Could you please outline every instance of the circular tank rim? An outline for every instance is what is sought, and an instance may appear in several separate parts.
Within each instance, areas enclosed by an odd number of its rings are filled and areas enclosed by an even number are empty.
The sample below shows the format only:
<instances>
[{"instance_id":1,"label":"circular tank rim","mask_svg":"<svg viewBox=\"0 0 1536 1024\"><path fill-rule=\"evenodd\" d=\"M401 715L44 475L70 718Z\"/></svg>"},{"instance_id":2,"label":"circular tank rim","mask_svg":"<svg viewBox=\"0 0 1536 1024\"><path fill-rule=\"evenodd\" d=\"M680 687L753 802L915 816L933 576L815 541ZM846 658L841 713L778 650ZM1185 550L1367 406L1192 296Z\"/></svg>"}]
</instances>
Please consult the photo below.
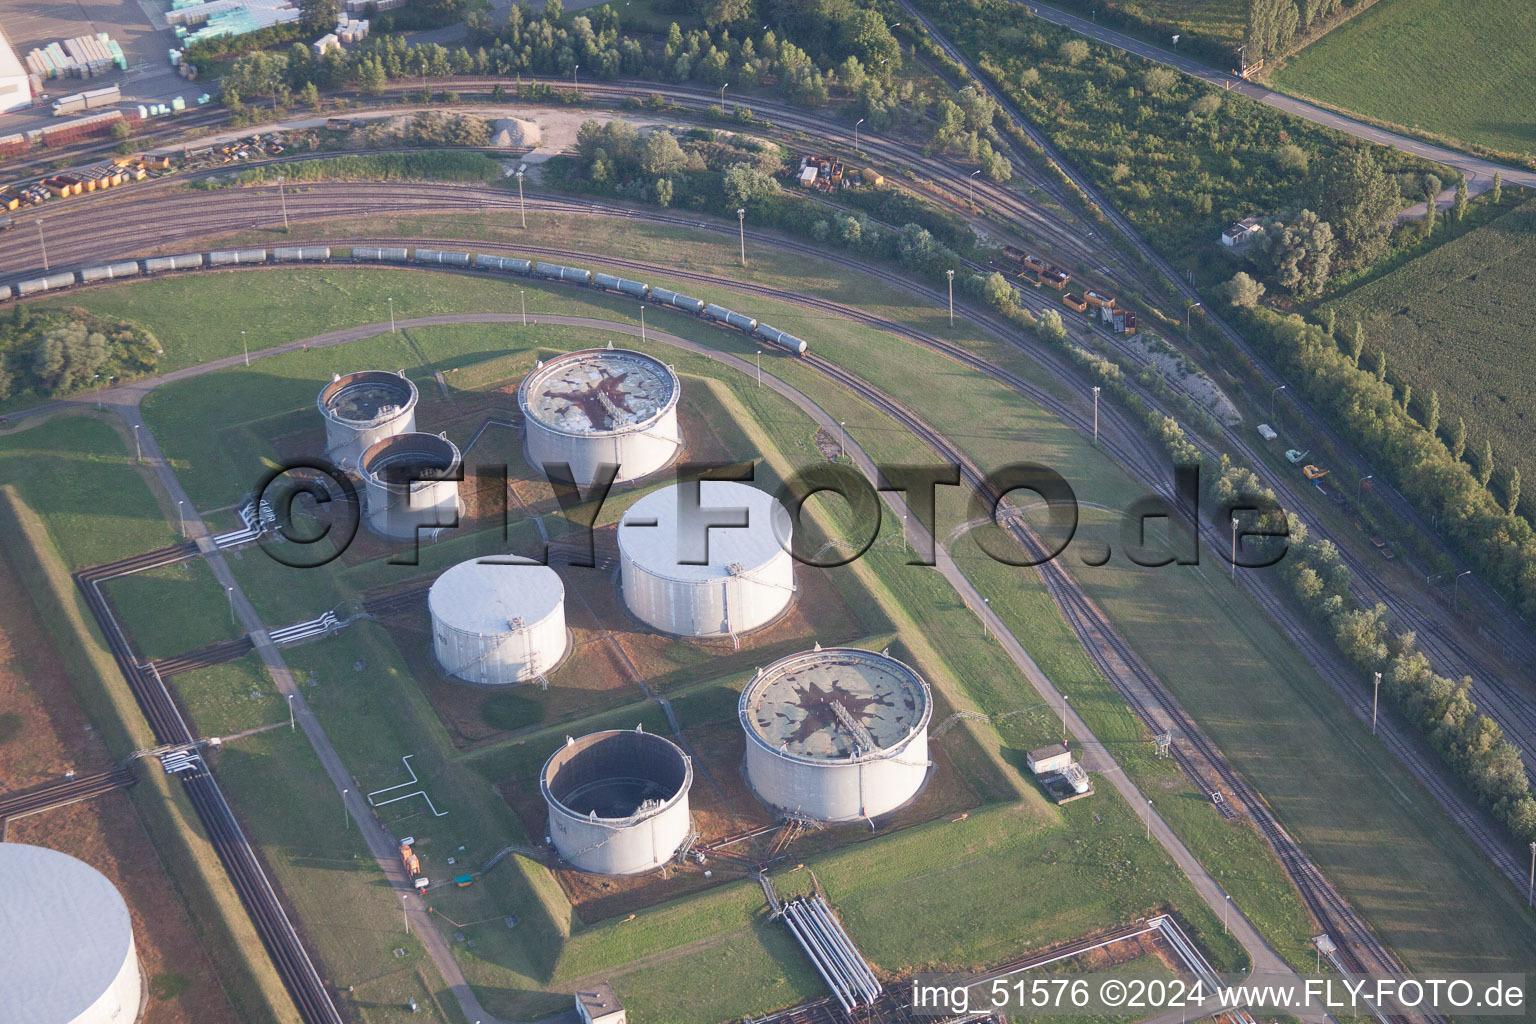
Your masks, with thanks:
<instances>
[{"instance_id":1,"label":"circular tank rim","mask_svg":"<svg viewBox=\"0 0 1536 1024\"><path fill-rule=\"evenodd\" d=\"M540 792L551 814L557 811L570 820L591 825L595 824L617 829L631 827L663 815L688 796L693 780L693 761L677 744L662 736L637 730L603 730L576 738L570 743L564 743L547 759L540 772L539 782ZM561 757L568 761L606 737L624 734L638 735L665 745L684 765L683 779L676 792L658 807L642 815L637 814L622 818L593 817L577 813L553 795L549 787L550 768Z\"/></svg>"},{"instance_id":2,"label":"circular tank rim","mask_svg":"<svg viewBox=\"0 0 1536 1024\"><path fill-rule=\"evenodd\" d=\"M531 371L524 379L518 390L518 405L527 422L558 436L582 440L598 440L622 437L651 430L669 413L676 409L680 400L681 380L673 369L660 359L632 349L589 348L567 352L553 358ZM533 414L530 410L529 392L536 383L548 377L550 373L564 363L594 355L619 355L631 357L653 364L664 373L671 385L667 399L658 405L657 410L646 419L611 430L574 431L563 429Z\"/></svg>"},{"instance_id":3,"label":"circular tank rim","mask_svg":"<svg viewBox=\"0 0 1536 1024\"><path fill-rule=\"evenodd\" d=\"M798 764L815 767L841 767L888 760L904 751L920 735L925 734L933 713L933 700L931 688L921 674L901 660L889 655L858 648L833 647L799 652L780 658L758 672L744 688L738 702L738 719L748 740L775 757ZM850 654L889 662L905 673L916 683L923 698L923 707L918 720L900 741L862 755L842 758L822 758L793 753L771 745L760 733L749 717L750 698L770 674L791 662L828 655L846 655Z\"/></svg>"},{"instance_id":4,"label":"circular tank rim","mask_svg":"<svg viewBox=\"0 0 1536 1024\"><path fill-rule=\"evenodd\" d=\"M428 590L427 601L429 614L434 623L461 635L484 637L505 637L524 634L533 631L557 614L563 615L566 586L558 571L545 564L531 561L506 563L484 562L477 559L471 559L455 564L434 579ZM552 604L536 619L526 620L521 630L508 627L497 630L479 630L457 624L449 613L439 609L435 601L449 602L448 596L439 596L438 584L451 574L463 568L480 566L488 568L519 568L544 569L547 573L537 574L546 578L553 577L553 582L558 588L558 595Z\"/></svg>"},{"instance_id":5,"label":"circular tank rim","mask_svg":"<svg viewBox=\"0 0 1536 1024\"><path fill-rule=\"evenodd\" d=\"M394 420L414 410L419 400L419 390L414 382L402 373L378 370L364 370L345 374L325 385L317 397L316 403L318 410L326 420L356 430L363 431ZM334 412L329 403L339 392L352 385L362 383L377 383L403 388L407 397L394 416L382 421L349 419Z\"/></svg>"},{"instance_id":6,"label":"circular tank rim","mask_svg":"<svg viewBox=\"0 0 1536 1024\"><path fill-rule=\"evenodd\" d=\"M451 472L463 463L461 452L455 444L442 435L423 432L411 432L391 435L375 442L360 455L358 466L368 484L393 492L400 492L408 489L408 485L395 483L380 477L370 465L375 460L389 453L385 450L392 447L401 449L403 453L413 450L409 446L415 446L414 450L434 456L438 462L446 462L443 472ZM458 481L428 479L412 481L412 485Z\"/></svg>"}]
</instances>

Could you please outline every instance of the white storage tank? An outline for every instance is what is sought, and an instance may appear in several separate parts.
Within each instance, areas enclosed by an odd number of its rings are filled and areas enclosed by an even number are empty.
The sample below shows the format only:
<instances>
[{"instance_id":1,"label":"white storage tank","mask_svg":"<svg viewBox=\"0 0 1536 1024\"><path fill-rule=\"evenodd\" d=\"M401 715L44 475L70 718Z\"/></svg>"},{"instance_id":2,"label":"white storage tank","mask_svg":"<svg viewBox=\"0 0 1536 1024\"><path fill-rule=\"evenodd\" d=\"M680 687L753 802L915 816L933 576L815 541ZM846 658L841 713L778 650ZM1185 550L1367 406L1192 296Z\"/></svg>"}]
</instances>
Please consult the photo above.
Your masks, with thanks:
<instances>
[{"instance_id":1,"label":"white storage tank","mask_svg":"<svg viewBox=\"0 0 1536 1024\"><path fill-rule=\"evenodd\" d=\"M638 729L597 732L575 739L571 738L545 762L539 785L549 811L549 839L565 862L583 871L613 875L632 875L663 866L690 837L689 792L693 775L691 761L674 742Z\"/></svg>"},{"instance_id":2,"label":"white storage tank","mask_svg":"<svg viewBox=\"0 0 1536 1024\"><path fill-rule=\"evenodd\" d=\"M927 732L932 712L931 693L925 681L913 669L888 655L854 648L820 648L781 659L758 672L742 692L738 715L746 734L746 770L749 783L759 799L782 814L835 822L871 819L903 806L921 789L929 767Z\"/></svg>"},{"instance_id":3,"label":"white storage tank","mask_svg":"<svg viewBox=\"0 0 1536 1024\"><path fill-rule=\"evenodd\" d=\"M317 406L326 423L326 453L337 464L348 469L356 469L362 454L376 442L390 436L415 431L414 412L418 398L417 386L402 373L370 370L335 377L321 391L317 399Z\"/></svg>"},{"instance_id":4,"label":"white storage tank","mask_svg":"<svg viewBox=\"0 0 1536 1024\"><path fill-rule=\"evenodd\" d=\"M363 453L359 465L365 487L367 524L374 533L392 539L412 540L418 536L419 528L456 525L459 506L459 480L452 478L461 474L461 456L457 447L443 435L423 433L404 433L388 437L375 443Z\"/></svg>"},{"instance_id":5,"label":"white storage tank","mask_svg":"<svg viewBox=\"0 0 1536 1024\"><path fill-rule=\"evenodd\" d=\"M138 1018L141 998L141 976L128 906L113 883L89 864L54 850L16 843L0 843L0 964L0 993L3 997L5 1020L36 1024L130 1024Z\"/></svg>"},{"instance_id":6,"label":"white storage tank","mask_svg":"<svg viewBox=\"0 0 1536 1024\"><path fill-rule=\"evenodd\" d=\"M645 495L626 512L618 529L623 597L630 613L659 632L688 637L718 637L744 634L773 622L785 611L795 594L794 561L790 553L792 526L788 512L768 493L744 483L706 480L682 482ZM688 492L697 486L699 518L717 522L729 518L742 525L692 529L680 535L679 518L688 515Z\"/></svg>"},{"instance_id":7,"label":"white storage tank","mask_svg":"<svg viewBox=\"0 0 1536 1024\"><path fill-rule=\"evenodd\" d=\"M444 671L465 681L486 685L507 685L531 681L553 670L567 654L570 645L564 611L564 586L557 572L541 563L473 560L455 565L433 581L428 597L436 658Z\"/></svg>"},{"instance_id":8,"label":"white storage tank","mask_svg":"<svg viewBox=\"0 0 1536 1024\"><path fill-rule=\"evenodd\" d=\"M677 376L664 362L635 351L608 348L578 351L544 362L523 381L517 397L526 422L526 455L536 471L551 463L569 463L575 481L585 487L593 481L600 463L618 465L617 481L635 480L667 466L683 445L676 415L681 386Z\"/></svg>"}]
</instances>

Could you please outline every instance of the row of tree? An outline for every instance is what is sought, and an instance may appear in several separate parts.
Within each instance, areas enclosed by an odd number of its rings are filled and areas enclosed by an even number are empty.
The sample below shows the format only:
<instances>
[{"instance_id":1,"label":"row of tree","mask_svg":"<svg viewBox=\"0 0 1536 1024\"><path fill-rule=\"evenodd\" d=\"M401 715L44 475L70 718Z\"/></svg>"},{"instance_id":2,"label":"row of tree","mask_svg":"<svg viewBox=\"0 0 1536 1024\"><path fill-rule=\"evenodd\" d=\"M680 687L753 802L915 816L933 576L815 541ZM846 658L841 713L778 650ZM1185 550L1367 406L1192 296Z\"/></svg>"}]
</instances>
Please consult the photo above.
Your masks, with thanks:
<instances>
[{"instance_id":1,"label":"row of tree","mask_svg":"<svg viewBox=\"0 0 1536 1024\"><path fill-rule=\"evenodd\" d=\"M1324 30L1328 23L1343 15L1352 15L1372 5L1376 0L1248 0L1244 37L1246 62L1252 64L1261 59L1270 60L1288 53L1300 43Z\"/></svg>"},{"instance_id":2,"label":"row of tree","mask_svg":"<svg viewBox=\"0 0 1536 1024\"><path fill-rule=\"evenodd\" d=\"M8 319L0 323L0 402L25 393L40 398L53 398L108 384L112 379L138 376L153 370L161 350L153 336L127 323L106 321L75 307L52 313L32 315L26 307L17 303Z\"/></svg>"}]
</instances>

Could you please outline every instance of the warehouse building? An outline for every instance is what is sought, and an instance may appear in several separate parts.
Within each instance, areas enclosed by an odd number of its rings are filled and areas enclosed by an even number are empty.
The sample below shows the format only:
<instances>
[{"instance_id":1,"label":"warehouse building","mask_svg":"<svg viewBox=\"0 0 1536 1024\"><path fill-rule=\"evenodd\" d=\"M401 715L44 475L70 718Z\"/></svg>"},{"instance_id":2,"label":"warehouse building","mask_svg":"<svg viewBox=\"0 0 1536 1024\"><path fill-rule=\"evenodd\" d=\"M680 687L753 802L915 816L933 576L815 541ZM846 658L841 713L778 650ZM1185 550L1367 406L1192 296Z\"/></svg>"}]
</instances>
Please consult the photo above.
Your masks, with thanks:
<instances>
[{"instance_id":1,"label":"warehouse building","mask_svg":"<svg viewBox=\"0 0 1536 1024\"><path fill-rule=\"evenodd\" d=\"M680 386L677 375L665 363L639 352L609 348L573 352L540 364L524 381L517 396L526 423L526 455L536 471L550 464L569 464L573 479L584 488L596 478L598 465L617 465L619 482L641 478L667 466L683 447L677 416Z\"/></svg>"},{"instance_id":2,"label":"warehouse building","mask_svg":"<svg viewBox=\"0 0 1536 1024\"><path fill-rule=\"evenodd\" d=\"M739 717L747 738L746 771L751 788L763 802L785 816L831 822L872 819L903 806L920 791L930 766L927 731L932 712L931 690L918 673L890 655L853 648L818 648L789 656L759 670L740 696Z\"/></svg>"},{"instance_id":3,"label":"warehouse building","mask_svg":"<svg viewBox=\"0 0 1536 1024\"><path fill-rule=\"evenodd\" d=\"M128 907L114 884L91 866L71 856L41 847L8 842L0 844L0 973L0 994L5 1020L33 1024L130 1024L138 1018L143 994L141 975Z\"/></svg>"},{"instance_id":4,"label":"warehouse building","mask_svg":"<svg viewBox=\"0 0 1536 1024\"><path fill-rule=\"evenodd\" d=\"M0 29L0 114L31 105L32 100L31 86L28 74L2 29Z\"/></svg>"}]
</instances>

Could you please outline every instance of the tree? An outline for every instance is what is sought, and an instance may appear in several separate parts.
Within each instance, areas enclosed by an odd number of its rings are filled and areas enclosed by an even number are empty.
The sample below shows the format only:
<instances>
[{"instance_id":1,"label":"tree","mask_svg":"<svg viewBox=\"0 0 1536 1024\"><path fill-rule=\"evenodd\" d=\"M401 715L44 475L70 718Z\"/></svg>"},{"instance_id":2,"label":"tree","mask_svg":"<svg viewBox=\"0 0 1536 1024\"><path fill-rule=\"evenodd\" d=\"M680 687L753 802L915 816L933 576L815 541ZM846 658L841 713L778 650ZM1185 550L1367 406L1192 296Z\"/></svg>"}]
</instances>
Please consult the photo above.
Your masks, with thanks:
<instances>
[{"instance_id":1,"label":"tree","mask_svg":"<svg viewBox=\"0 0 1536 1024\"><path fill-rule=\"evenodd\" d=\"M673 184L669 178L658 178L654 184L653 193L656 204L663 207L669 206L672 201L674 193Z\"/></svg>"},{"instance_id":2,"label":"tree","mask_svg":"<svg viewBox=\"0 0 1536 1024\"><path fill-rule=\"evenodd\" d=\"M112 123L108 133L113 140L121 141L127 139L131 133L131 126L124 120L117 120Z\"/></svg>"},{"instance_id":3,"label":"tree","mask_svg":"<svg viewBox=\"0 0 1536 1024\"><path fill-rule=\"evenodd\" d=\"M1458 421L1452 433L1451 446L1452 457L1458 461L1462 459L1465 449L1467 438L1467 432L1464 419L1458 416Z\"/></svg>"},{"instance_id":4,"label":"tree","mask_svg":"<svg viewBox=\"0 0 1536 1024\"><path fill-rule=\"evenodd\" d=\"M1059 314L1055 309L1047 309L1041 315L1038 322L1037 332L1043 340L1058 344L1064 342L1068 336L1067 331Z\"/></svg>"},{"instance_id":5,"label":"tree","mask_svg":"<svg viewBox=\"0 0 1536 1024\"><path fill-rule=\"evenodd\" d=\"M1275 151L1273 159L1276 169L1282 173L1295 178L1301 178L1306 176L1309 164L1309 158L1307 152L1295 144L1286 144L1281 146Z\"/></svg>"},{"instance_id":6,"label":"tree","mask_svg":"<svg viewBox=\"0 0 1536 1024\"><path fill-rule=\"evenodd\" d=\"M1440 406L1437 391L1432 390L1425 406L1424 417L1424 426L1426 431L1432 435L1437 435L1440 415Z\"/></svg>"},{"instance_id":7,"label":"tree","mask_svg":"<svg viewBox=\"0 0 1536 1024\"><path fill-rule=\"evenodd\" d=\"M1378 349L1376 353L1376 360L1375 377L1378 383L1384 382L1386 377L1387 363L1387 358L1385 349Z\"/></svg>"},{"instance_id":8,"label":"tree","mask_svg":"<svg viewBox=\"0 0 1536 1024\"><path fill-rule=\"evenodd\" d=\"M1356 320L1351 338L1350 353L1353 365L1358 367L1364 346L1364 337L1363 322Z\"/></svg>"},{"instance_id":9,"label":"tree","mask_svg":"<svg viewBox=\"0 0 1536 1024\"><path fill-rule=\"evenodd\" d=\"M387 75L379 57L375 56L363 61L359 66L358 71L359 87L366 95L377 96L382 95L387 84Z\"/></svg>"},{"instance_id":10,"label":"tree","mask_svg":"<svg viewBox=\"0 0 1536 1024\"><path fill-rule=\"evenodd\" d=\"M321 105L321 101L318 89L313 82L306 82L299 92L298 101L302 104L318 110Z\"/></svg>"},{"instance_id":11,"label":"tree","mask_svg":"<svg viewBox=\"0 0 1536 1024\"><path fill-rule=\"evenodd\" d=\"M1294 0L1250 0L1245 35L1248 59L1273 57L1284 51L1294 39L1301 18Z\"/></svg>"},{"instance_id":12,"label":"tree","mask_svg":"<svg viewBox=\"0 0 1536 1024\"><path fill-rule=\"evenodd\" d=\"M1426 214L1424 222L1424 232L1427 238L1432 233L1436 225L1438 214L1436 201L1441 189L1441 181L1437 175L1427 173L1422 180L1426 209Z\"/></svg>"},{"instance_id":13,"label":"tree","mask_svg":"<svg viewBox=\"0 0 1536 1024\"><path fill-rule=\"evenodd\" d=\"M1265 285L1245 272L1238 272L1226 286L1227 294L1231 305L1243 308L1253 308L1266 291Z\"/></svg>"},{"instance_id":14,"label":"tree","mask_svg":"<svg viewBox=\"0 0 1536 1024\"><path fill-rule=\"evenodd\" d=\"M1290 225L1275 222L1267 226L1261 238L1278 282L1300 298L1310 298L1320 294L1328 281L1337 244L1330 225L1310 210L1303 210Z\"/></svg>"},{"instance_id":15,"label":"tree","mask_svg":"<svg viewBox=\"0 0 1536 1024\"><path fill-rule=\"evenodd\" d=\"M1354 149L1337 155L1326 164L1320 178L1317 209L1320 217L1328 222L1339 241L1339 261L1347 268L1369 266L1384 255L1389 244L1390 222L1402 199L1396 178L1385 173L1370 153L1363 149Z\"/></svg>"},{"instance_id":16,"label":"tree","mask_svg":"<svg viewBox=\"0 0 1536 1024\"><path fill-rule=\"evenodd\" d=\"M1170 68L1155 66L1145 71L1142 77L1143 87L1148 95L1161 98L1173 89L1178 84L1178 73Z\"/></svg>"},{"instance_id":17,"label":"tree","mask_svg":"<svg viewBox=\"0 0 1536 1024\"><path fill-rule=\"evenodd\" d=\"M220 97L221 102L231 111L237 113L244 109L239 92L226 82L221 88Z\"/></svg>"},{"instance_id":18,"label":"tree","mask_svg":"<svg viewBox=\"0 0 1536 1024\"><path fill-rule=\"evenodd\" d=\"M1468 190L1464 177L1457 184L1452 210L1453 216L1456 223L1460 224L1464 218L1468 202Z\"/></svg>"},{"instance_id":19,"label":"tree","mask_svg":"<svg viewBox=\"0 0 1536 1024\"><path fill-rule=\"evenodd\" d=\"M306 33L312 36L324 35L334 29L342 12L342 0L300 0L300 21Z\"/></svg>"},{"instance_id":20,"label":"tree","mask_svg":"<svg viewBox=\"0 0 1536 1024\"><path fill-rule=\"evenodd\" d=\"M563 4L562 0L545 0L545 4L542 15L544 21L550 24L558 24L563 16Z\"/></svg>"},{"instance_id":21,"label":"tree","mask_svg":"<svg viewBox=\"0 0 1536 1024\"><path fill-rule=\"evenodd\" d=\"M1006 311L1014 306L1014 295L1012 287L1002 273L994 272L984 277L981 288L981 293L991 307Z\"/></svg>"},{"instance_id":22,"label":"tree","mask_svg":"<svg viewBox=\"0 0 1536 1024\"><path fill-rule=\"evenodd\" d=\"M646 175L665 178L681 170L686 166L687 158L673 135L668 131L657 129L648 134L641 148L640 164Z\"/></svg>"},{"instance_id":23,"label":"tree","mask_svg":"<svg viewBox=\"0 0 1536 1024\"><path fill-rule=\"evenodd\" d=\"M1510 516L1516 516L1520 497L1521 478L1519 468L1513 467L1506 485L1506 510Z\"/></svg>"},{"instance_id":24,"label":"tree","mask_svg":"<svg viewBox=\"0 0 1536 1024\"><path fill-rule=\"evenodd\" d=\"M1484 447L1475 467L1475 475L1480 485L1486 488L1491 480L1495 466L1490 440L1485 439Z\"/></svg>"},{"instance_id":25,"label":"tree","mask_svg":"<svg viewBox=\"0 0 1536 1024\"><path fill-rule=\"evenodd\" d=\"M1502 177L1501 172L1495 171L1492 181L1490 196L1492 204L1497 205L1501 202L1502 186Z\"/></svg>"},{"instance_id":26,"label":"tree","mask_svg":"<svg viewBox=\"0 0 1536 1024\"><path fill-rule=\"evenodd\" d=\"M1068 65L1075 66L1088 58L1090 51L1087 43L1079 39L1072 39L1063 42L1059 48L1059 55Z\"/></svg>"},{"instance_id":27,"label":"tree","mask_svg":"<svg viewBox=\"0 0 1536 1024\"><path fill-rule=\"evenodd\" d=\"M776 185L772 177L765 171L743 162L732 165L725 173L722 184L725 195L730 205L741 206L776 191Z\"/></svg>"}]
</instances>

